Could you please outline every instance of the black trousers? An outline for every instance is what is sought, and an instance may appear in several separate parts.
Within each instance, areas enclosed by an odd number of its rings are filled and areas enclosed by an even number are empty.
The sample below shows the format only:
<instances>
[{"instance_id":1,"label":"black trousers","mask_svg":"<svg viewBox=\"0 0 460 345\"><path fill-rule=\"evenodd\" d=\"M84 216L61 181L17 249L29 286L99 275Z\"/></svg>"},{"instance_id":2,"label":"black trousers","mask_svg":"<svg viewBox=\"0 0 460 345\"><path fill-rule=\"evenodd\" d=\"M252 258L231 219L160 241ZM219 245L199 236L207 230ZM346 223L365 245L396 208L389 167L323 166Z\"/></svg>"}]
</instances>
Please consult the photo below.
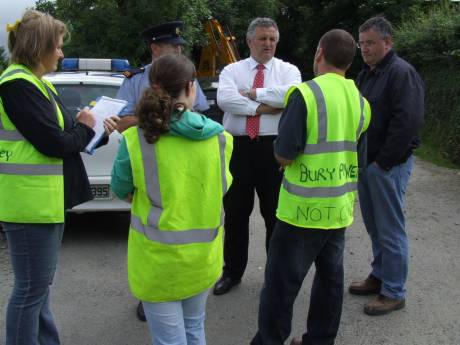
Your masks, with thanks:
<instances>
[{"instance_id":1,"label":"black trousers","mask_svg":"<svg viewBox=\"0 0 460 345\"><path fill-rule=\"evenodd\" d=\"M258 331L250 345L283 345L290 334L294 303L305 277L314 262L316 268L311 291L307 322L307 330L302 337L302 345L333 345L339 328L342 310L344 283L343 257L345 241L345 228L324 230L300 228L278 220L273 235L265 270L265 281L261 292L258 319Z\"/></svg>"},{"instance_id":2,"label":"black trousers","mask_svg":"<svg viewBox=\"0 0 460 345\"><path fill-rule=\"evenodd\" d=\"M260 204L260 211L265 223L266 231L266 248L268 252L268 246L276 221L276 211L282 174L279 170L279 165L274 158L273 143L275 136L262 136L253 141L246 136L235 136L233 152L230 164L230 170L233 176L233 182L228 192L224 198L225 220L224 258L225 262L224 274L238 280L242 277L246 267L248 258L249 232L249 219L253 209L255 192L257 192Z\"/></svg>"}]
</instances>

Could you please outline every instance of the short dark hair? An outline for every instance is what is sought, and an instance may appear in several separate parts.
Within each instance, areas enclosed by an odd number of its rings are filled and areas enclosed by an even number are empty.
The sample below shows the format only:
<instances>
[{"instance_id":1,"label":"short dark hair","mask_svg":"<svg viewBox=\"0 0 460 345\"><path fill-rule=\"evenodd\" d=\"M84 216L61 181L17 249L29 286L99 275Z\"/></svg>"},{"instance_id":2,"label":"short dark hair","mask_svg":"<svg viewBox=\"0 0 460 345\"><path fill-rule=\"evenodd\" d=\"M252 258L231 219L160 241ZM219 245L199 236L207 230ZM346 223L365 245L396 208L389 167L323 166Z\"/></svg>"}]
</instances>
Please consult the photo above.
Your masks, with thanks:
<instances>
[{"instance_id":1,"label":"short dark hair","mask_svg":"<svg viewBox=\"0 0 460 345\"><path fill-rule=\"evenodd\" d=\"M346 31L339 29L334 29L325 33L321 38L318 47L323 49L325 61L332 66L344 70L348 69L352 62L356 53L357 45L351 34Z\"/></svg>"},{"instance_id":2,"label":"short dark hair","mask_svg":"<svg viewBox=\"0 0 460 345\"><path fill-rule=\"evenodd\" d=\"M364 22L359 28L359 33L369 31L367 30L373 29L377 32L382 39L393 36L393 29L391 24L387 19L382 16L377 16L369 19Z\"/></svg>"}]
</instances>

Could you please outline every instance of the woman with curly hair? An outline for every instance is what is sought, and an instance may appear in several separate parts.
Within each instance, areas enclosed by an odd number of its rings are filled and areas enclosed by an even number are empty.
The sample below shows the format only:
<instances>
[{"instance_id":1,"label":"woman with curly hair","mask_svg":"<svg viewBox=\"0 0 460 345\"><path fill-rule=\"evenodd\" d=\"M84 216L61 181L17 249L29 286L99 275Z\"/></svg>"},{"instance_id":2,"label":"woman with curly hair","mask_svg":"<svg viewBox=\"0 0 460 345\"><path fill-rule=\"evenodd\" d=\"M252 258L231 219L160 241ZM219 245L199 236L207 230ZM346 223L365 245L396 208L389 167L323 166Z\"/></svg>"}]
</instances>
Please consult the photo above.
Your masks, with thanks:
<instances>
[{"instance_id":1,"label":"woman with curly hair","mask_svg":"<svg viewBox=\"0 0 460 345\"><path fill-rule=\"evenodd\" d=\"M128 245L128 276L130 288L134 296L142 301L154 345L202 345L206 344L204 332L205 306L209 289L221 275L223 256L222 199L231 182L229 164L232 148L232 137L224 131L221 125L192 110L195 97L195 68L191 61L182 55L164 55L154 61L149 76L151 87L146 90L134 113L138 118L138 125L125 131L112 171L112 188L118 197L132 201L131 220Z\"/></svg>"}]
</instances>

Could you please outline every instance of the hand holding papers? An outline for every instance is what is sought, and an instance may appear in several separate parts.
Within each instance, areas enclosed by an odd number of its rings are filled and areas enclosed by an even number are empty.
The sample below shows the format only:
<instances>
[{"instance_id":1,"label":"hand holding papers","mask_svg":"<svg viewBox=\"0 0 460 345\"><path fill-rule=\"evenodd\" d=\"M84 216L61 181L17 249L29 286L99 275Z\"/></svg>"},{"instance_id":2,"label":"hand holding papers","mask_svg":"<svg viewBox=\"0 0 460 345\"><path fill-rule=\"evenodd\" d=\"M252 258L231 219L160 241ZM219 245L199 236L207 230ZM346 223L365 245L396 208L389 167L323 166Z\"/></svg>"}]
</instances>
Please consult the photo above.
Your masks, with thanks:
<instances>
[{"instance_id":1,"label":"hand holding papers","mask_svg":"<svg viewBox=\"0 0 460 345\"><path fill-rule=\"evenodd\" d=\"M96 103L91 110L95 117L96 122L93 128L96 134L87 146L84 151L90 154L93 154L95 148L104 135L105 131L104 126L104 119L108 118L112 116L120 114L120 113L126 105L127 101L117 99L109 98L111 97L102 96Z\"/></svg>"}]
</instances>

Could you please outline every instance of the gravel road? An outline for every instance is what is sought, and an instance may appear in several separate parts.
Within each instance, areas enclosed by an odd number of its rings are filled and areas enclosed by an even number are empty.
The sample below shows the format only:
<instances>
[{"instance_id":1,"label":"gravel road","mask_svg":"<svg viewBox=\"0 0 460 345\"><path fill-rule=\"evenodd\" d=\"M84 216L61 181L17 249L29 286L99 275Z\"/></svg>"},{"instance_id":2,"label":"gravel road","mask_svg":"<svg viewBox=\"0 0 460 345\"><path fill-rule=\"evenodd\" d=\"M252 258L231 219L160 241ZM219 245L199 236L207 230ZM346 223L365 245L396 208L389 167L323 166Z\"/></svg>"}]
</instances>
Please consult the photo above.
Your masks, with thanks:
<instances>
[{"instance_id":1,"label":"gravel road","mask_svg":"<svg viewBox=\"0 0 460 345\"><path fill-rule=\"evenodd\" d=\"M385 316L370 317L363 314L362 307L370 298L345 294L342 321L336 345L460 345L460 171L438 167L423 161L417 160L407 195L407 219L411 256L406 309ZM126 280L126 261L127 217L120 215L109 217L99 216L71 217L64 237L59 266L52 292L52 305L64 345L138 345L149 344L148 331L145 324L135 318L136 301L129 292ZM257 209L251 219L251 236L250 261L242 283L229 294L217 297L210 294L206 321L208 345L247 345L255 332L257 319L258 297L263 280L263 269L265 262L262 219ZM367 276L371 259L370 242L363 226L358 208L354 225L347 230L347 241L345 257L345 283ZM0 233L0 345L5 341L4 320L7 300L12 286L12 275L5 240ZM310 289L313 272L309 272L296 303L292 335L299 335L304 331Z\"/></svg>"}]
</instances>

